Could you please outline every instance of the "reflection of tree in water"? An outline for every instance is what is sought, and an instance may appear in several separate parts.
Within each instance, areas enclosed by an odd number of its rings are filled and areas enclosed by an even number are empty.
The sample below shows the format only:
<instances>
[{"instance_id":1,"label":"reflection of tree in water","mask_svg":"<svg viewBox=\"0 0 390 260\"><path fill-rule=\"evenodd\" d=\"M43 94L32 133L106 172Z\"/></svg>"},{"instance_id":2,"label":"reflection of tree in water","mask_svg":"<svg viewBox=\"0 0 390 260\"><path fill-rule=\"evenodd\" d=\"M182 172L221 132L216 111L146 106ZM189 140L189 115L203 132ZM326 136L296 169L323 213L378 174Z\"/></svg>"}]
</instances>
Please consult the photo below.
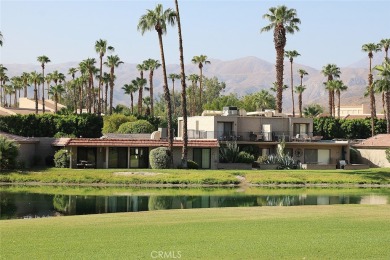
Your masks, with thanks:
<instances>
[{"instance_id":1,"label":"reflection of tree in water","mask_svg":"<svg viewBox=\"0 0 390 260\"><path fill-rule=\"evenodd\" d=\"M218 206L221 207L242 207L255 206L259 206L257 199L255 196L225 196L227 197L222 197L218 199Z\"/></svg>"},{"instance_id":2,"label":"reflection of tree in water","mask_svg":"<svg viewBox=\"0 0 390 260\"><path fill-rule=\"evenodd\" d=\"M272 196L267 196L266 200L267 202L266 206L289 206L296 205L295 200L295 196L276 196L278 197Z\"/></svg>"},{"instance_id":3,"label":"reflection of tree in water","mask_svg":"<svg viewBox=\"0 0 390 260\"><path fill-rule=\"evenodd\" d=\"M55 209L63 213L67 213L68 212L70 207L70 203L69 196L61 195L54 195L53 200L53 205Z\"/></svg>"},{"instance_id":4,"label":"reflection of tree in water","mask_svg":"<svg viewBox=\"0 0 390 260\"><path fill-rule=\"evenodd\" d=\"M149 210L154 210L171 209L172 207L173 197L169 196L151 196L149 197L148 206Z\"/></svg>"},{"instance_id":5,"label":"reflection of tree in water","mask_svg":"<svg viewBox=\"0 0 390 260\"><path fill-rule=\"evenodd\" d=\"M16 218L16 214L17 208L14 200L13 197L6 193L0 193L0 219L7 219Z\"/></svg>"}]
</instances>

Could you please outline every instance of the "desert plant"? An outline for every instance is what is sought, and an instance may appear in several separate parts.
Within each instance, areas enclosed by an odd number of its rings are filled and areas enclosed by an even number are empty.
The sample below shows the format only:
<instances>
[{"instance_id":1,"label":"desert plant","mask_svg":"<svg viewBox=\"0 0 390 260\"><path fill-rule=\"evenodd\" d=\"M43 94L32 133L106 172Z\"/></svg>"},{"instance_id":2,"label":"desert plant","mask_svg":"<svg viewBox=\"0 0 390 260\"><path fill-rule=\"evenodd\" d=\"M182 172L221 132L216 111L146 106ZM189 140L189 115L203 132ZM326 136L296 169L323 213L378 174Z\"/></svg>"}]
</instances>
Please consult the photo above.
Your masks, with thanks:
<instances>
[{"instance_id":1,"label":"desert plant","mask_svg":"<svg viewBox=\"0 0 390 260\"><path fill-rule=\"evenodd\" d=\"M251 163L255 161L254 158L254 156L244 151L240 151L238 155L237 162L242 163Z\"/></svg>"},{"instance_id":2,"label":"desert plant","mask_svg":"<svg viewBox=\"0 0 390 260\"><path fill-rule=\"evenodd\" d=\"M389 163L390 161L390 148L389 148L385 150L386 155L386 159L387 159Z\"/></svg>"},{"instance_id":3,"label":"desert plant","mask_svg":"<svg viewBox=\"0 0 390 260\"><path fill-rule=\"evenodd\" d=\"M159 147L150 151L149 158L150 164L152 169L165 169L169 168L170 162L170 153L168 148L166 147Z\"/></svg>"},{"instance_id":4,"label":"desert plant","mask_svg":"<svg viewBox=\"0 0 390 260\"><path fill-rule=\"evenodd\" d=\"M195 162L191 160L188 160L187 163L187 168L190 169L199 169L199 165Z\"/></svg>"},{"instance_id":5,"label":"desert plant","mask_svg":"<svg viewBox=\"0 0 390 260\"><path fill-rule=\"evenodd\" d=\"M64 149L60 149L62 150L57 151L54 156L54 161L55 167L60 168L68 168L70 164L70 155L68 151Z\"/></svg>"},{"instance_id":6,"label":"desert plant","mask_svg":"<svg viewBox=\"0 0 390 260\"><path fill-rule=\"evenodd\" d=\"M279 164L278 169L296 169L297 167L297 165L295 161L292 157L288 155L284 155L284 156L278 158L279 160L278 159Z\"/></svg>"},{"instance_id":7,"label":"desert plant","mask_svg":"<svg viewBox=\"0 0 390 260\"><path fill-rule=\"evenodd\" d=\"M228 142L226 143L226 147L221 147L220 150L220 161L223 162L233 163L237 162L239 151L240 153L239 148L236 142L235 141L231 142Z\"/></svg>"},{"instance_id":8,"label":"desert plant","mask_svg":"<svg viewBox=\"0 0 390 260\"><path fill-rule=\"evenodd\" d=\"M19 153L19 145L15 142L14 141L3 136L0 136L0 170L7 169L13 169L16 165L17 162L16 159Z\"/></svg>"}]
</instances>

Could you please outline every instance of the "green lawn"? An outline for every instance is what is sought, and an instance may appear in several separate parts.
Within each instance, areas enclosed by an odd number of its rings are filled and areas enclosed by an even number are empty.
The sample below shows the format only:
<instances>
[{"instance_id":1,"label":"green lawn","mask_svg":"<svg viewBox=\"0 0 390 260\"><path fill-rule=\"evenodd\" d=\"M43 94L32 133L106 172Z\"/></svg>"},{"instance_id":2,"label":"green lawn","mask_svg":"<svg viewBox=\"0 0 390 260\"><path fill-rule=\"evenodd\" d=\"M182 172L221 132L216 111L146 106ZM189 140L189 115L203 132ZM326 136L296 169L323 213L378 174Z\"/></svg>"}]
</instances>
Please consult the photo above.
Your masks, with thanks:
<instances>
[{"instance_id":1,"label":"green lawn","mask_svg":"<svg viewBox=\"0 0 390 260\"><path fill-rule=\"evenodd\" d=\"M0 258L5 259L150 259L161 251L167 255L188 259L390 259L390 205L338 205L334 206L307 206L206 209L178 210L144 212L45 218L41 219L8 220L0 221L1 239Z\"/></svg>"},{"instance_id":2,"label":"green lawn","mask_svg":"<svg viewBox=\"0 0 390 260\"><path fill-rule=\"evenodd\" d=\"M354 184L377 184L386 185L390 184L390 168L376 168L364 170L324 170L320 171L308 170L203 170L186 170L172 169L164 170L142 169L65 169L47 168L49 169L8 172L0 174L0 182L11 183L24 183L28 182L49 183L88 184L122 184L126 185L133 184L137 185L142 184L147 185L152 184L199 185L223 185L240 184L239 176L245 178L241 178L242 182L256 185L289 184L297 184L301 185L314 184L333 184L337 185ZM130 174L140 172L154 173L154 175ZM116 172L121 172L123 175L117 175ZM122 173L127 171L127 176Z\"/></svg>"}]
</instances>

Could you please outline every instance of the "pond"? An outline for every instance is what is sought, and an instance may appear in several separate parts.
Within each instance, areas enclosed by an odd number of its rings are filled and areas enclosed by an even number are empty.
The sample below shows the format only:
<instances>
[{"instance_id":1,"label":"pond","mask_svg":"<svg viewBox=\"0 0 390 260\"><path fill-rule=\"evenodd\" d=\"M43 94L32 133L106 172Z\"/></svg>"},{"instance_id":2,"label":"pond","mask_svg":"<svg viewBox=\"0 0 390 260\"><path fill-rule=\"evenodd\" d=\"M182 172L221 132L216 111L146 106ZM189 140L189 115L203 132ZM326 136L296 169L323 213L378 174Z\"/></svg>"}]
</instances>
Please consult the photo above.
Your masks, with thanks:
<instances>
[{"instance_id":1,"label":"pond","mask_svg":"<svg viewBox=\"0 0 390 260\"><path fill-rule=\"evenodd\" d=\"M0 186L0 218L5 219L45 217L124 212L131 212L172 209L214 208L219 207L250 207L273 206L319 205L342 204L390 204L390 188L352 188L348 189L334 188L249 188L245 189L229 188L220 189L214 188L152 188L148 189L142 188L109 188L105 187L95 188L91 187L37 186Z\"/></svg>"}]
</instances>

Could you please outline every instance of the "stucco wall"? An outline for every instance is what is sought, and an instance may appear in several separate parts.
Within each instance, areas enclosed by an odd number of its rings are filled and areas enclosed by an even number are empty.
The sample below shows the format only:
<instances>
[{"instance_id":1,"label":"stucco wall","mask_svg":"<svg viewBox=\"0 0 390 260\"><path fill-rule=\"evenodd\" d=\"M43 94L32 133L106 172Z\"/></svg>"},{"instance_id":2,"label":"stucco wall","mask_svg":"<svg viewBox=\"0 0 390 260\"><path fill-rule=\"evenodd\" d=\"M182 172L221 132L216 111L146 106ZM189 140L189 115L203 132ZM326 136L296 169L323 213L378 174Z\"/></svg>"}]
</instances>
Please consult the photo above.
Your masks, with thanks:
<instances>
[{"instance_id":1,"label":"stucco wall","mask_svg":"<svg viewBox=\"0 0 390 260\"><path fill-rule=\"evenodd\" d=\"M36 150L36 144L34 143L29 144L23 143L25 144L20 144L19 149L19 154L17 160L22 163L24 163L25 167L27 167L28 168L32 166L33 162L33 158L35 154Z\"/></svg>"},{"instance_id":2,"label":"stucco wall","mask_svg":"<svg viewBox=\"0 0 390 260\"><path fill-rule=\"evenodd\" d=\"M388 162L386 158L385 149L357 149L359 153L359 161L364 164L368 164L371 167L390 167L390 163Z\"/></svg>"}]
</instances>

